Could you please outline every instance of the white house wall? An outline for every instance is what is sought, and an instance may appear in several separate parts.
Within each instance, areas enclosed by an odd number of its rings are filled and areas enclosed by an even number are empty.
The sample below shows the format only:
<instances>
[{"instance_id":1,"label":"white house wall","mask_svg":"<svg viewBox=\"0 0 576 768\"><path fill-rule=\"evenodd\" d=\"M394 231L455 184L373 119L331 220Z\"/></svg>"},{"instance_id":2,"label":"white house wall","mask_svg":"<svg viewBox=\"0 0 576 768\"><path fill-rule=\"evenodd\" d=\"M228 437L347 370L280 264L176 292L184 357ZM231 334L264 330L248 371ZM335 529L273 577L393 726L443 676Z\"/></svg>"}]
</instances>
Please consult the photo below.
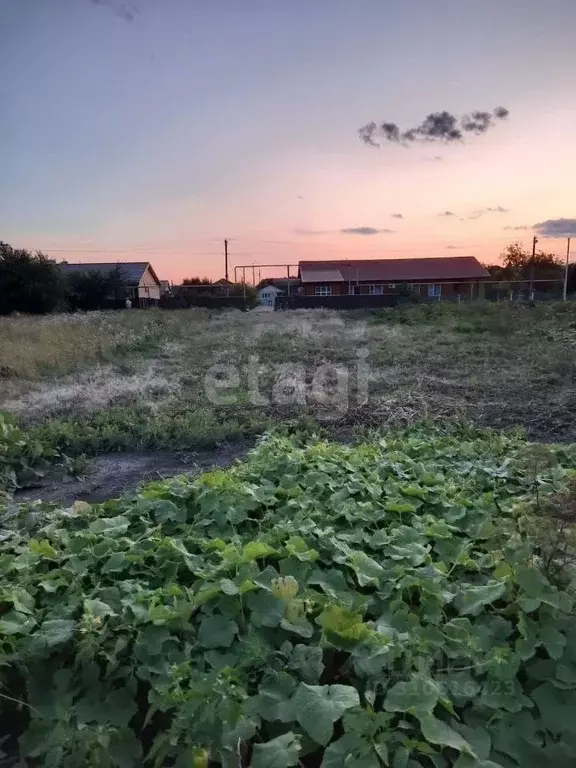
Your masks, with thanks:
<instances>
[{"instance_id":1,"label":"white house wall","mask_svg":"<svg viewBox=\"0 0 576 768\"><path fill-rule=\"evenodd\" d=\"M139 298L144 299L148 298L158 300L160 299L160 287L150 271L151 269L147 268L140 281L138 288L138 294Z\"/></svg>"}]
</instances>

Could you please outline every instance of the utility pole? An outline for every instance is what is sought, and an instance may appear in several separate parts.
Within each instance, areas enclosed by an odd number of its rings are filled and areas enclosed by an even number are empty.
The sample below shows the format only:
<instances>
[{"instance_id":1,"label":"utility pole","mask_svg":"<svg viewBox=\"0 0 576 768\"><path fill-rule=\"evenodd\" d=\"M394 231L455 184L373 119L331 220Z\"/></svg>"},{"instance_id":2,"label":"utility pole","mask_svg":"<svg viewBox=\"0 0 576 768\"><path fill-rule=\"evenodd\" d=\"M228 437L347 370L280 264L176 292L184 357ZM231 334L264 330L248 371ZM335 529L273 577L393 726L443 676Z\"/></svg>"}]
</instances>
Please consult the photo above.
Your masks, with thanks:
<instances>
[{"instance_id":1,"label":"utility pole","mask_svg":"<svg viewBox=\"0 0 576 768\"><path fill-rule=\"evenodd\" d=\"M535 264L536 246L538 242L538 238L534 235L533 240L532 254L530 268L530 299L533 300L534 298L534 278Z\"/></svg>"},{"instance_id":2,"label":"utility pole","mask_svg":"<svg viewBox=\"0 0 576 768\"><path fill-rule=\"evenodd\" d=\"M225 265L225 279L227 282L229 278L228 261L228 239L225 239L224 242Z\"/></svg>"},{"instance_id":3,"label":"utility pole","mask_svg":"<svg viewBox=\"0 0 576 768\"><path fill-rule=\"evenodd\" d=\"M567 237L567 247L566 260L564 280L563 291L563 299L565 303L567 299L568 279L569 273L570 253L571 237Z\"/></svg>"}]
</instances>

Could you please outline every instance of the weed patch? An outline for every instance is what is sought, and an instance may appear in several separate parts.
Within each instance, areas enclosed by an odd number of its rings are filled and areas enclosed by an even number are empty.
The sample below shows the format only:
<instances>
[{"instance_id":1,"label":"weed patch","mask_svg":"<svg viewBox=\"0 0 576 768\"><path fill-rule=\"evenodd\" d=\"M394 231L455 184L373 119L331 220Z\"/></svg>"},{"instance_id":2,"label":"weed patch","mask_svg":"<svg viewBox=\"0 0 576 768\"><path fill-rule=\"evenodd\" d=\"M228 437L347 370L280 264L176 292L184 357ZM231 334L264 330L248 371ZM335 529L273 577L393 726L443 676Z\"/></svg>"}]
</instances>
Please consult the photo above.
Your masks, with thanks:
<instances>
[{"instance_id":1,"label":"weed patch","mask_svg":"<svg viewBox=\"0 0 576 768\"><path fill-rule=\"evenodd\" d=\"M140 404L112 407L90 414L81 422L75 417L54 419L29 431L40 442L72 456L129 450L164 449L173 450L211 447L223 441L252 437L264 431L271 423L264 415L252 410L204 408L183 408L180 403L157 410Z\"/></svg>"}]
</instances>

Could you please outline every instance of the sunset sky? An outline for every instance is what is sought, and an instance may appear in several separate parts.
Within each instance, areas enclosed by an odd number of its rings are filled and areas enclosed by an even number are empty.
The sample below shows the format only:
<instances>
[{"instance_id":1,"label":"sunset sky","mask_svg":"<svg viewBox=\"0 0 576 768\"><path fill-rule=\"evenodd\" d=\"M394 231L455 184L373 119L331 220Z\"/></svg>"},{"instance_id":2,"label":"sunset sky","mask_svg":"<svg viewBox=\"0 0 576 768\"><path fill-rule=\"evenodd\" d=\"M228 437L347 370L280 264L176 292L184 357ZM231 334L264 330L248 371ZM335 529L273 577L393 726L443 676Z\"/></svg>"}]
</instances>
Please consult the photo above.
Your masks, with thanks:
<instances>
[{"instance_id":1,"label":"sunset sky","mask_svg":"<svg viewBox=\"0 0 576 768\"><path fill-rule=\"evenodd\" d=\"M230 238L230 265L336 258L472 255L493 263L505 245L517 239L530 244L535 223L562 218L571 219L564 234L576 233L576 4L573 0L436 0L5 0L0 0L0 240L72 261L150 260L160 277L177 281L188 275L223 276L223 239ZM464 143L416 142L407 147L383 140L379 149L362 143L357 130L371 120L397 122L402 130L418 125L429 113L445 110L458 115L505 106L511 114L483 135L468 135ZM543 249L564 254L566 241L540 238Z\"/></svg>"}]
</instances>

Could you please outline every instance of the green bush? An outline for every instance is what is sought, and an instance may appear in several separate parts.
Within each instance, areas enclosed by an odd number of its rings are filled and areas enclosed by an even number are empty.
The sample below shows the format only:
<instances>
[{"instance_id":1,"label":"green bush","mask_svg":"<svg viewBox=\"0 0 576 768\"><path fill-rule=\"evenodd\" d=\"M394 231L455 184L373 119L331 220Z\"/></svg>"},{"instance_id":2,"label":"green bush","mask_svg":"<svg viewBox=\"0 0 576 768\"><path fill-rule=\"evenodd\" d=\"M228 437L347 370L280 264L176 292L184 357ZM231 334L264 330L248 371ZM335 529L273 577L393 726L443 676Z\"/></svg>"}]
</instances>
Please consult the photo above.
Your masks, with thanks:
<instances>
[{"instance_id":1,"label":"green bush","mask_svg":"<svg viewBox=\"0 0 576 768\"><path fill-rule=\"evenodd\" d=\"M555 450L539 471L522 440L466 430L448 432L411 430L355 447L319 442L305 445L280 436L266 438L245 464L199 477L151 484L136 495L90 508L86 503L32 517L25 506L2 530L0 619L3 749L13 755L20 749L26 764L61 768L83 766L224 766L358 768L573 766L576 760L576 623L571 598L549 582L540 568L539 550L519 523L534 502L563 489L576 456L574 448Z\"/></svg>"}]
</instances>

